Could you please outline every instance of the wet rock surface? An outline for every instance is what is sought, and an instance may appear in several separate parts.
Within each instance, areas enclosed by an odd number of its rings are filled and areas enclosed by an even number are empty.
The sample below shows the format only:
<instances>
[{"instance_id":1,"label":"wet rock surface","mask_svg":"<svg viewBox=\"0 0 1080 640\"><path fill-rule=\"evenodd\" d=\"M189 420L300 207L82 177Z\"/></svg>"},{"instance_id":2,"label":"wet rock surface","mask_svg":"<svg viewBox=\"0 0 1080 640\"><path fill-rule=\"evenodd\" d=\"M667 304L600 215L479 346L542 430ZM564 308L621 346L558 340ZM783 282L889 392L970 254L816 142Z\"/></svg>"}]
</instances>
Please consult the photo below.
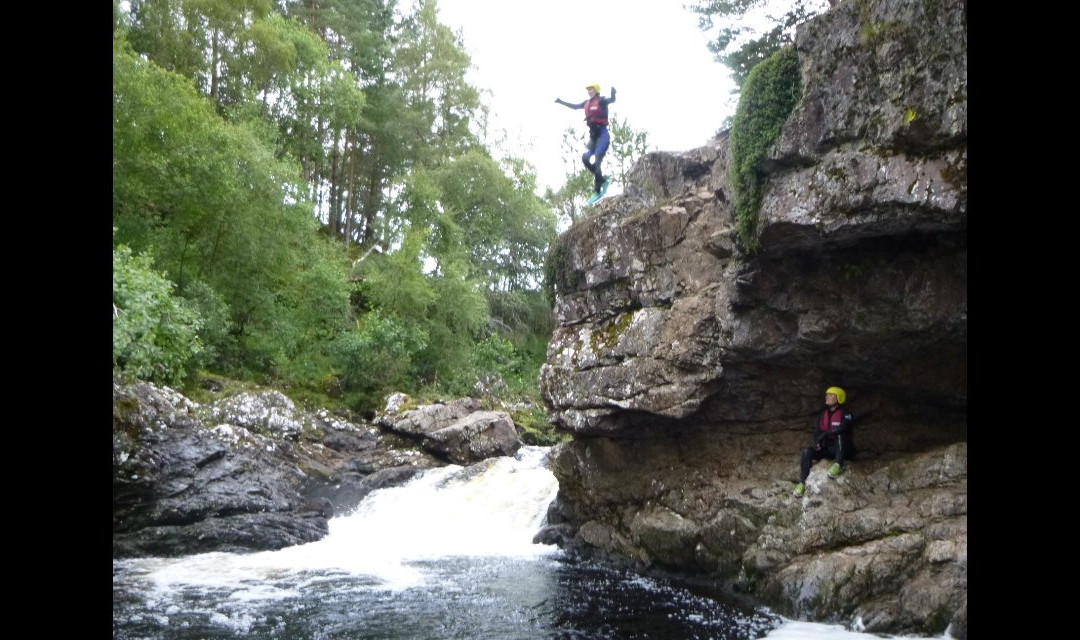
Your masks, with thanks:
<instances>
[{"instance_id":1,"label":"wet rock surface","mask_svg":"<svg viewBox=\"0 0 1080 640\"><path fill-rule=\"evenodd\" d=\"M554 468L561 491L537 540L557 543L572 553L655 571L709 579L794 617L860 626L872 632L966 636L967 286L966 2L846 1L798 28L795 46L802 74L802 96L761 166L764 187L753 252L745 250L735 232L729 131L686 153L649 153L635 167L624 193L598 202L591 216L562 233L554 250L557 324L539 382L553 420L575 440L559 447ZM811 438L811 419L827 386L842 386L857 417L858 458L838 481L826 478L822 462L810 474L805 498L792 497L800 451Z\"/></svg>"},{"instance_id":2,"label":"wet rock surface","mask_svg":"<svg viewBox=\"0 0 1080 640\"><path fill-rule=\"evenodd\" d=\"M425 469L458 462L465 464L494 456L512 454L520 445L513 422L502 414L492 416L467 401L456 401L464 427L446 432L441 446L426 445L423 439L410 438L322 411L310 412L299 409L284 394L271 390L237 393L201 406L174 390L145 383L116 384L113 393L113 556L156 555L171 556L212 551L270 550L317 540L327 535L329 518L351 512L367 494L377 489L403 484Z\"/></svg>"}]
</instances>

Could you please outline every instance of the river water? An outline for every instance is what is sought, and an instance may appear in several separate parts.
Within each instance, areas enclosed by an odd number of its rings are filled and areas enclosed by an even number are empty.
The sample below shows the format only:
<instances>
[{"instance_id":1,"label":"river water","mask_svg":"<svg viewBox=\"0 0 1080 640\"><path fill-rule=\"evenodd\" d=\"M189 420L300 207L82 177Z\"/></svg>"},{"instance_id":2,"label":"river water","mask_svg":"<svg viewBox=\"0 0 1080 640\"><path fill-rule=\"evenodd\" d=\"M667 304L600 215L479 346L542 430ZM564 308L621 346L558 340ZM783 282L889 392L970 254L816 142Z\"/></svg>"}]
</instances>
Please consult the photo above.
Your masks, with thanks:
<instances>
[{"instance_id":1,"label":"river water","mask_svg":"<svg viewBox=\"0 0 1080 640\"><path fill-rule=\"evenodd\" d=\"M497 458L467 467L453 465L427 471L406 485L371 492L353 513L329 520L329 534L320 541L273 551L242 554L210 553L174 558L139 558L113 561L113 640L208 640L244 638L291 640L555 640L568 639L852 640L881 638L832 626L787 620L765 609L751 610L685 585L568 559L555 547L530 542L559 487L546 465L546 447L523 447L516 456Z\"/></svg>"}]
</instances>

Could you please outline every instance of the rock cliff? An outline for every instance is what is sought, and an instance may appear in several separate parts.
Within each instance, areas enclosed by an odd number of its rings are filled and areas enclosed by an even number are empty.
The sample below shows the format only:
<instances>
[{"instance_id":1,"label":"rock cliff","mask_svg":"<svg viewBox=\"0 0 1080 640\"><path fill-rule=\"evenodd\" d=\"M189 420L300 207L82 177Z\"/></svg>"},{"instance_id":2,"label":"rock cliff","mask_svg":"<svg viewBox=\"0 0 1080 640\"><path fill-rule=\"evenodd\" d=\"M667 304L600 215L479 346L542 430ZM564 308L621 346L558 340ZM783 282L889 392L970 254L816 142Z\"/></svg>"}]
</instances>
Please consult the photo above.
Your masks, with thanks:
<instances>
[{"instance_id":1,"label":"rock cliff","mask_svg":"<svg viewBox=\"0 0 1080 640\"><path fill-rule=\"evenodd\" d=\"M637 164L623 194L599 202L592 215L561 234L553 253L557 324L539 380L555 424L575 437L553 457L561 491L538 538L583 556L627 564L641 570L707 578L793 617L836 622L879 632L966 635L967 286L967 82L966 3L961 0L850 0L799 27L795 45L801 76L801 97L760 166L763 187L752 252L737 234L729 131L686 153L650 153ZM846 388L849 408L861 419L855 435L860 454L837 481L826 477L823 462L811 472L805 498L792 497L800 449L810 442L812 415L832 384Z\"/></svg>"}]
</instances>

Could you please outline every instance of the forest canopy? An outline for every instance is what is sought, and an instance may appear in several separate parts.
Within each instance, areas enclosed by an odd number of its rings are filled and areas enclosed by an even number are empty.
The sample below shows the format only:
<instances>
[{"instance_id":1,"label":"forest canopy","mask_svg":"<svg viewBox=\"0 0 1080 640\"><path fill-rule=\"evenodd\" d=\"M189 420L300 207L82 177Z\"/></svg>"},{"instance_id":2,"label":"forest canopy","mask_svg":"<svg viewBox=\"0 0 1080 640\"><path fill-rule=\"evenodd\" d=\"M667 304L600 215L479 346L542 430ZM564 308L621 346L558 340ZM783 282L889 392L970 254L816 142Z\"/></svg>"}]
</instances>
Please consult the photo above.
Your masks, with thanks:
<instances>
[{"instance_id":1,"label":"forest canopy","mask_svg":"<svg viewBox=\"0 0 1080 640\"><path fill-rule=\"evenodd\" d=\"M464 80L470 62L459 36L438 22L435 1L423 0L405 9L388 0L325 0L317 3L262 0L136 0L114 4L113 89L114 372L170 384L206 371L336 398L353 409L369 411L393 388L468 393L485 384L530 394L551 328L550 308L542 293L544 257L557 231L552 205L537 196L535 175L525 159L494 158L482 142L484 114L478 91Z\"/></svg>"},{"instance_id":2,"label":"forest canopy","mask_svg":"<svg viewBox=\"0 0 1080 640\"><path fill-rule=\"evenodd\" d=\"M460 35L439 22L437 0L113 0L113 127L114 373L153 381L194 384L201 376L217 375L285 388L370 413L390 391L471 394L493 392L539 397L536 380L552 327L548 260L559 227L580 221L591 181L578 165L574 129L564 134L569 164L564 185L539 196L534 167L523 157L496 157L486 143L488 115L481 93L465 79L471 63ZM649 148L647 136L616 116L607 164L618 182ZM696 9L706 19L725 20L762 3L701 2Z\"/></svg>"}]
</instances>

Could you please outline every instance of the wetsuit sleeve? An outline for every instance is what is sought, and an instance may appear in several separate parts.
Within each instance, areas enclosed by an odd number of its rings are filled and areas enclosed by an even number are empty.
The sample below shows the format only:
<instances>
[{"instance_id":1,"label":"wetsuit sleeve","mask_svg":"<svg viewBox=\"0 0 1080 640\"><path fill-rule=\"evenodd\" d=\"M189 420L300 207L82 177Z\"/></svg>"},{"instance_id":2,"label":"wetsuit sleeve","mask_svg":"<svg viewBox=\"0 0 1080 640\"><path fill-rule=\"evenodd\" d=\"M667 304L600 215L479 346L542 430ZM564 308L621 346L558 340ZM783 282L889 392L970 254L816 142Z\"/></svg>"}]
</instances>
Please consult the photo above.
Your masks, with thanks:
<instances>
[{"instance_id":1,"label":"wetsuit sleeve","mask_svg":"<svg viewBox=\"0 0 1080 640\"><path fill-rule=\"evenodd\" d=\"M561 100L563 99L556 98L555 102L562 105L572 109L580 109L584 107L586 103L584 102L578 104L574 104Z\"/></svg>"},{"instance_id":2,"label":"wetsuit sleeve","mask_svg":"<svg viewBox=\"0 0 1080 640\"><path fill-rule=\"evenodd\" d=\"M610 97L607 101L607 103L612 103L616 101L616 89L612 86L610 92Z\"/></svg>"}]
</instances>

